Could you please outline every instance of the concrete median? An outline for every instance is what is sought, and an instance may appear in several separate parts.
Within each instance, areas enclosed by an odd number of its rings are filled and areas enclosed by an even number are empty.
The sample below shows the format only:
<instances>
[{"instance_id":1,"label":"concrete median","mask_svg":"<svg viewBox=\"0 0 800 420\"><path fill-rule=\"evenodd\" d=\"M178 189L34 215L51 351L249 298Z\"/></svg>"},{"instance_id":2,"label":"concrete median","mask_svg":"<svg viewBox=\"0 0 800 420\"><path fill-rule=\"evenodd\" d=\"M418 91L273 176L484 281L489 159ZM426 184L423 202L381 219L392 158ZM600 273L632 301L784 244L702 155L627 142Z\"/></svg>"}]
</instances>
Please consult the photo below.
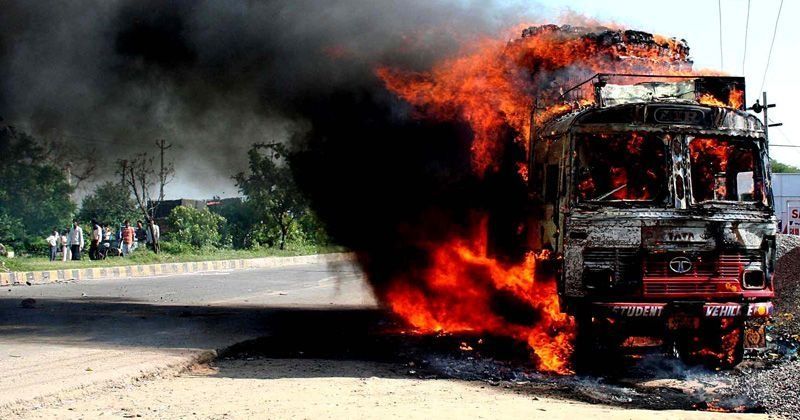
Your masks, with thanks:
<instances>
[{"instance_id":1,"label":"concrete median","mask_svg":"<svg viewBox=\"0 0 800 420\"><path fill-rule=\"evenodd\" d=\"M286 257L272 257L245 259L221 260L155 264L67 269L41 271L0 273L0 286L45 284L68 281L116 278L124 278L147 277L224 270L262 268L271 268L316 263L353 261L354 255L350 253L332 253Z\"/></svg>"}]
</instances>

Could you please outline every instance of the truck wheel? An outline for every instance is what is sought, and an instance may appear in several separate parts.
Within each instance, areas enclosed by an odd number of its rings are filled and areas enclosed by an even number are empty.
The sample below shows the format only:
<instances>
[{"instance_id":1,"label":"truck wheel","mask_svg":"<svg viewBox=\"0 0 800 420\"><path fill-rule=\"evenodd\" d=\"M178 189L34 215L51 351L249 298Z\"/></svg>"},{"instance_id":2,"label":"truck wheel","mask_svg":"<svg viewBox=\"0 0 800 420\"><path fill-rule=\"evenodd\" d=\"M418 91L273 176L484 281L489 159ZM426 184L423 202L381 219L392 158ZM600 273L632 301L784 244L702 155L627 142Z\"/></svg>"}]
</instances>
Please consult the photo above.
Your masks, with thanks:
<instances>
[{"instance_id":1,"label":"truck wheel","mask_svg":"<svg viewBox=\"0 0 800 420\"><path fill-rule=\"evenodd\" d=\"M619 349L621 341L616 332L612 330L611 325L602 319L594 319L588 315L581 314L576 316L576 335L573 359L576 373L608 373L622 361Z\"/></svg>"},{"instance_id":2,"label":"truck wheel","mask_svg":"<svg viewBox=\"0 0 800 420\"><path fill-rule=\"evenodd\" d=\"M726 324L724 319L720 325L721 339L721 346L720 347L723 358L720 360L719 367L725 369L732 369L743 361L744 354L744 347L745 343L744 336L745 330L743 321L731 320Z\"/></svg>"},{"instance_id":3,"label":"truck wheel","mask_svg":"<svg viewBox=\"0 0 800 420\"><path fill-rule=\"evenodd\" d=\"M583 316L579 315L575 317L576 323L576 330L575 347L573 356L574 366L576 373L582 373L590 371L592 367L593 351L595 338L593 337L592 318L589 316Z\"/></svg>"},{"instance_id":4,"label":"truck wheel","mask_svg":"<svg viewBox=\"0 0 800 420\"><path fill-rule=\"evenodd\" d=\"M744 322L732 319L723 319L707 323L697 330L690 330L684 331L675 338L674 345L675 351L681 360L688 365L703 365L709 368L718 369L731 369L743 361L744 349Z\"/></svg>"}]
</instances>

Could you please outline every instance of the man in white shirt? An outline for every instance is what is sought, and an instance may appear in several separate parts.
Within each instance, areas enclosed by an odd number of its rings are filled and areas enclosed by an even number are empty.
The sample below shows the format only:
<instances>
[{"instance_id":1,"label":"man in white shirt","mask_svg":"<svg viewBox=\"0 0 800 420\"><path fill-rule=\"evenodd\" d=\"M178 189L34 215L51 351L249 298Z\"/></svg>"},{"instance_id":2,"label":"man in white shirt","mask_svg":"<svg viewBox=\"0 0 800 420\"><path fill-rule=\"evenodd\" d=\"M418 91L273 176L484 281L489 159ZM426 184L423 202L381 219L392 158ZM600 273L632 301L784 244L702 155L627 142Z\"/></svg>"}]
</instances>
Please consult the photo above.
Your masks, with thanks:
<instances>
[{"instance_id":1,"label":"man in white shirt","mask_svg":"<svg viewBox=\"0 0 800 420\"><path fill-rule=\"evenodd\" d=\"M76 261L81 260L81 252L84 247L84 240L82 228L79 225L77 220L73 220L73 225L69 233L69 242L71 251L72 259Z\"/></svg>"},{"instance_id":2,"label":"man in white shirt","mask_svg":"<svg viewBox=\"0 0 800 420\"><path fill-rule=\"evenodd\" d=\"M51 262L56 260L60 238L57 230L53 230L50 236L49 235L46 239L50 248L50 260Z\"/></svg>"},{"instance_id":3,"label":"man in white shirt","mask_svg":"<svg viewBox=\"0 0 800 420\"><path fill-rule=\"evenodd\" d=\"M91 233L90 240L89 256L91 260L96 260L100 258L100 253L99 255L100 248L100 244L102 240L103 233L102 228L96 220L92 220L92 229Z\"/></svg>"},{"instance_id":4,"label":"man in white shirt","mask_svg":"<svg viewBox=\"0 0 800 420\"><path fill-rule=\"evenodd\" d=\"M160 230L159 225L155 224L154 219L150 218L149 221L149 229L147 229L147 243L150 247L155 253L159 253L160 249L159 240L160 242Z\"/></svg>"}]
</instances>

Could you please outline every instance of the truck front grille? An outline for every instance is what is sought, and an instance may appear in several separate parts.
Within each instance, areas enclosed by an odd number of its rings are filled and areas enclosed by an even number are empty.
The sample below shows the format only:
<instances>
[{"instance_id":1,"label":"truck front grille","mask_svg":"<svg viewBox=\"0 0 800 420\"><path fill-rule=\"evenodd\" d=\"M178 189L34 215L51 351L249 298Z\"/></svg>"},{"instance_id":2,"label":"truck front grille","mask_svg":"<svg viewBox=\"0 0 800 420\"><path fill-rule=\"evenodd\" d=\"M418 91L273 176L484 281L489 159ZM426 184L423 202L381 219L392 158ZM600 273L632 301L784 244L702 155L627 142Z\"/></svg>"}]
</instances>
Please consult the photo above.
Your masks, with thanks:
<instances>
[{"instance_id":1,"label":"truck front grille","mask_svg":"<svg viewBox=\"0 0 800 420\"><path fill-rule=\"evenodd\" d=\"M704 294L716 292L717 288L716 284L710 283L704 283L700 284L696 283L680 282L646 282L644 285L644 289L645 295L652 294L685 294L702 293Z\"/></svg>"},{"instance_id":2,"label":"truck front grille","mask_svg":"<svg viewBox=\"0 0 800 420\"><path fill-rule=\"evenodd\" d=\"M684 255L672 254L662 254L652 255L645 259L644 276L648 278L669 278L673 277L686 278L707 278L711 277L730 278L739 278L742 270L749 264L763 262L763 256L759 251L752 252L731 254L718 254L706 253L685 256L693 263L691 270L682 274L673 272L669 266L671 260L676 257Z\"/></svg>"},{"instance_id":3,"label":"truck front grille","mask_svg":"<svg viewBox=\"0 0 800 420\"><path fill-rule=\"evenodd\" d=\"M644 295L650 297L659 297L665 295L706 295L710 293L725 292L734 292L727 287L734 283L738 287L741 281L744 270L750 264L760 264L763 260L763 254L759 251L748 251L739 253L701 253L692 255L674 254L656 254L645 258L642 281ZM670 269L670 262L674 257L687 257L692 264L691 269L685 273L677 273Z\"/></svg>"},{"instance_id":4,"label":"truck front grille","mask_svg":"<svg viewBox=\"0 0 800 420\"><path fill-rule=\"evenodd\" d=\"M626 288L637 287L641 278L641 258L637 249L623 248L588 248L584 251L583 260L585 279L596 278L599 276L605 276L611 281L606 287L616 289L621 287Z\"/></svg>"}]
</instances>

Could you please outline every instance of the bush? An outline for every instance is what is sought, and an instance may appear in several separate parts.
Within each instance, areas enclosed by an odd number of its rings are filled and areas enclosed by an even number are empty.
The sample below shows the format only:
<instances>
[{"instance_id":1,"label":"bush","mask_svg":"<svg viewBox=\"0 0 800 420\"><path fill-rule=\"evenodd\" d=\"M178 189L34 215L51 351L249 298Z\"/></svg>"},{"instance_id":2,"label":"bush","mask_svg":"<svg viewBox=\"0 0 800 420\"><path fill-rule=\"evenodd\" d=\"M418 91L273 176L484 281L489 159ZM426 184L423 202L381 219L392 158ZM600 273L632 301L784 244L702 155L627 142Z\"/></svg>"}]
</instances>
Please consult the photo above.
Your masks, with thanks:
<instances>
[{"instance_id":1,"label":"bush","mask_svg":"<svg viewBox=\"0 0 800 420\"><path fill-rule=\"evenodd\" d=\"M191 244L174 241L161 241L160 244L161 252L172 255L180 255L191 254L197 250Z\"/></svg>"},{"instance_id":2,"label":"bush","mask_svg":"<svg viewBox=\"0 0 800 420\"><path fill-rule=\"evenodd\" d=\"M250 203L237 199L230 199L228 200L221 200L220 204L208 207L210 211L225 218L226 222L220 227L221 241L226 247L231 247L237 249L241 249L250 248L253 244L250 233L254 225L258 223L255 211Z\"/></svg>"},{"instance_id":3,"label":"bush","mask_svg":"<svg viewBox=\"0 0 800 420\"><path fill-rule=\"evenodd\" d=\"M182 206L178 206L172 210L168 218L169 225L173 229L169 234L170 241L180 244L187 245L197 249L205 247L216 246L221 246L221 240L220 227L226 223L225 218L207 210L199 210L192 208Z\"/></svg>"}]
</instances>

